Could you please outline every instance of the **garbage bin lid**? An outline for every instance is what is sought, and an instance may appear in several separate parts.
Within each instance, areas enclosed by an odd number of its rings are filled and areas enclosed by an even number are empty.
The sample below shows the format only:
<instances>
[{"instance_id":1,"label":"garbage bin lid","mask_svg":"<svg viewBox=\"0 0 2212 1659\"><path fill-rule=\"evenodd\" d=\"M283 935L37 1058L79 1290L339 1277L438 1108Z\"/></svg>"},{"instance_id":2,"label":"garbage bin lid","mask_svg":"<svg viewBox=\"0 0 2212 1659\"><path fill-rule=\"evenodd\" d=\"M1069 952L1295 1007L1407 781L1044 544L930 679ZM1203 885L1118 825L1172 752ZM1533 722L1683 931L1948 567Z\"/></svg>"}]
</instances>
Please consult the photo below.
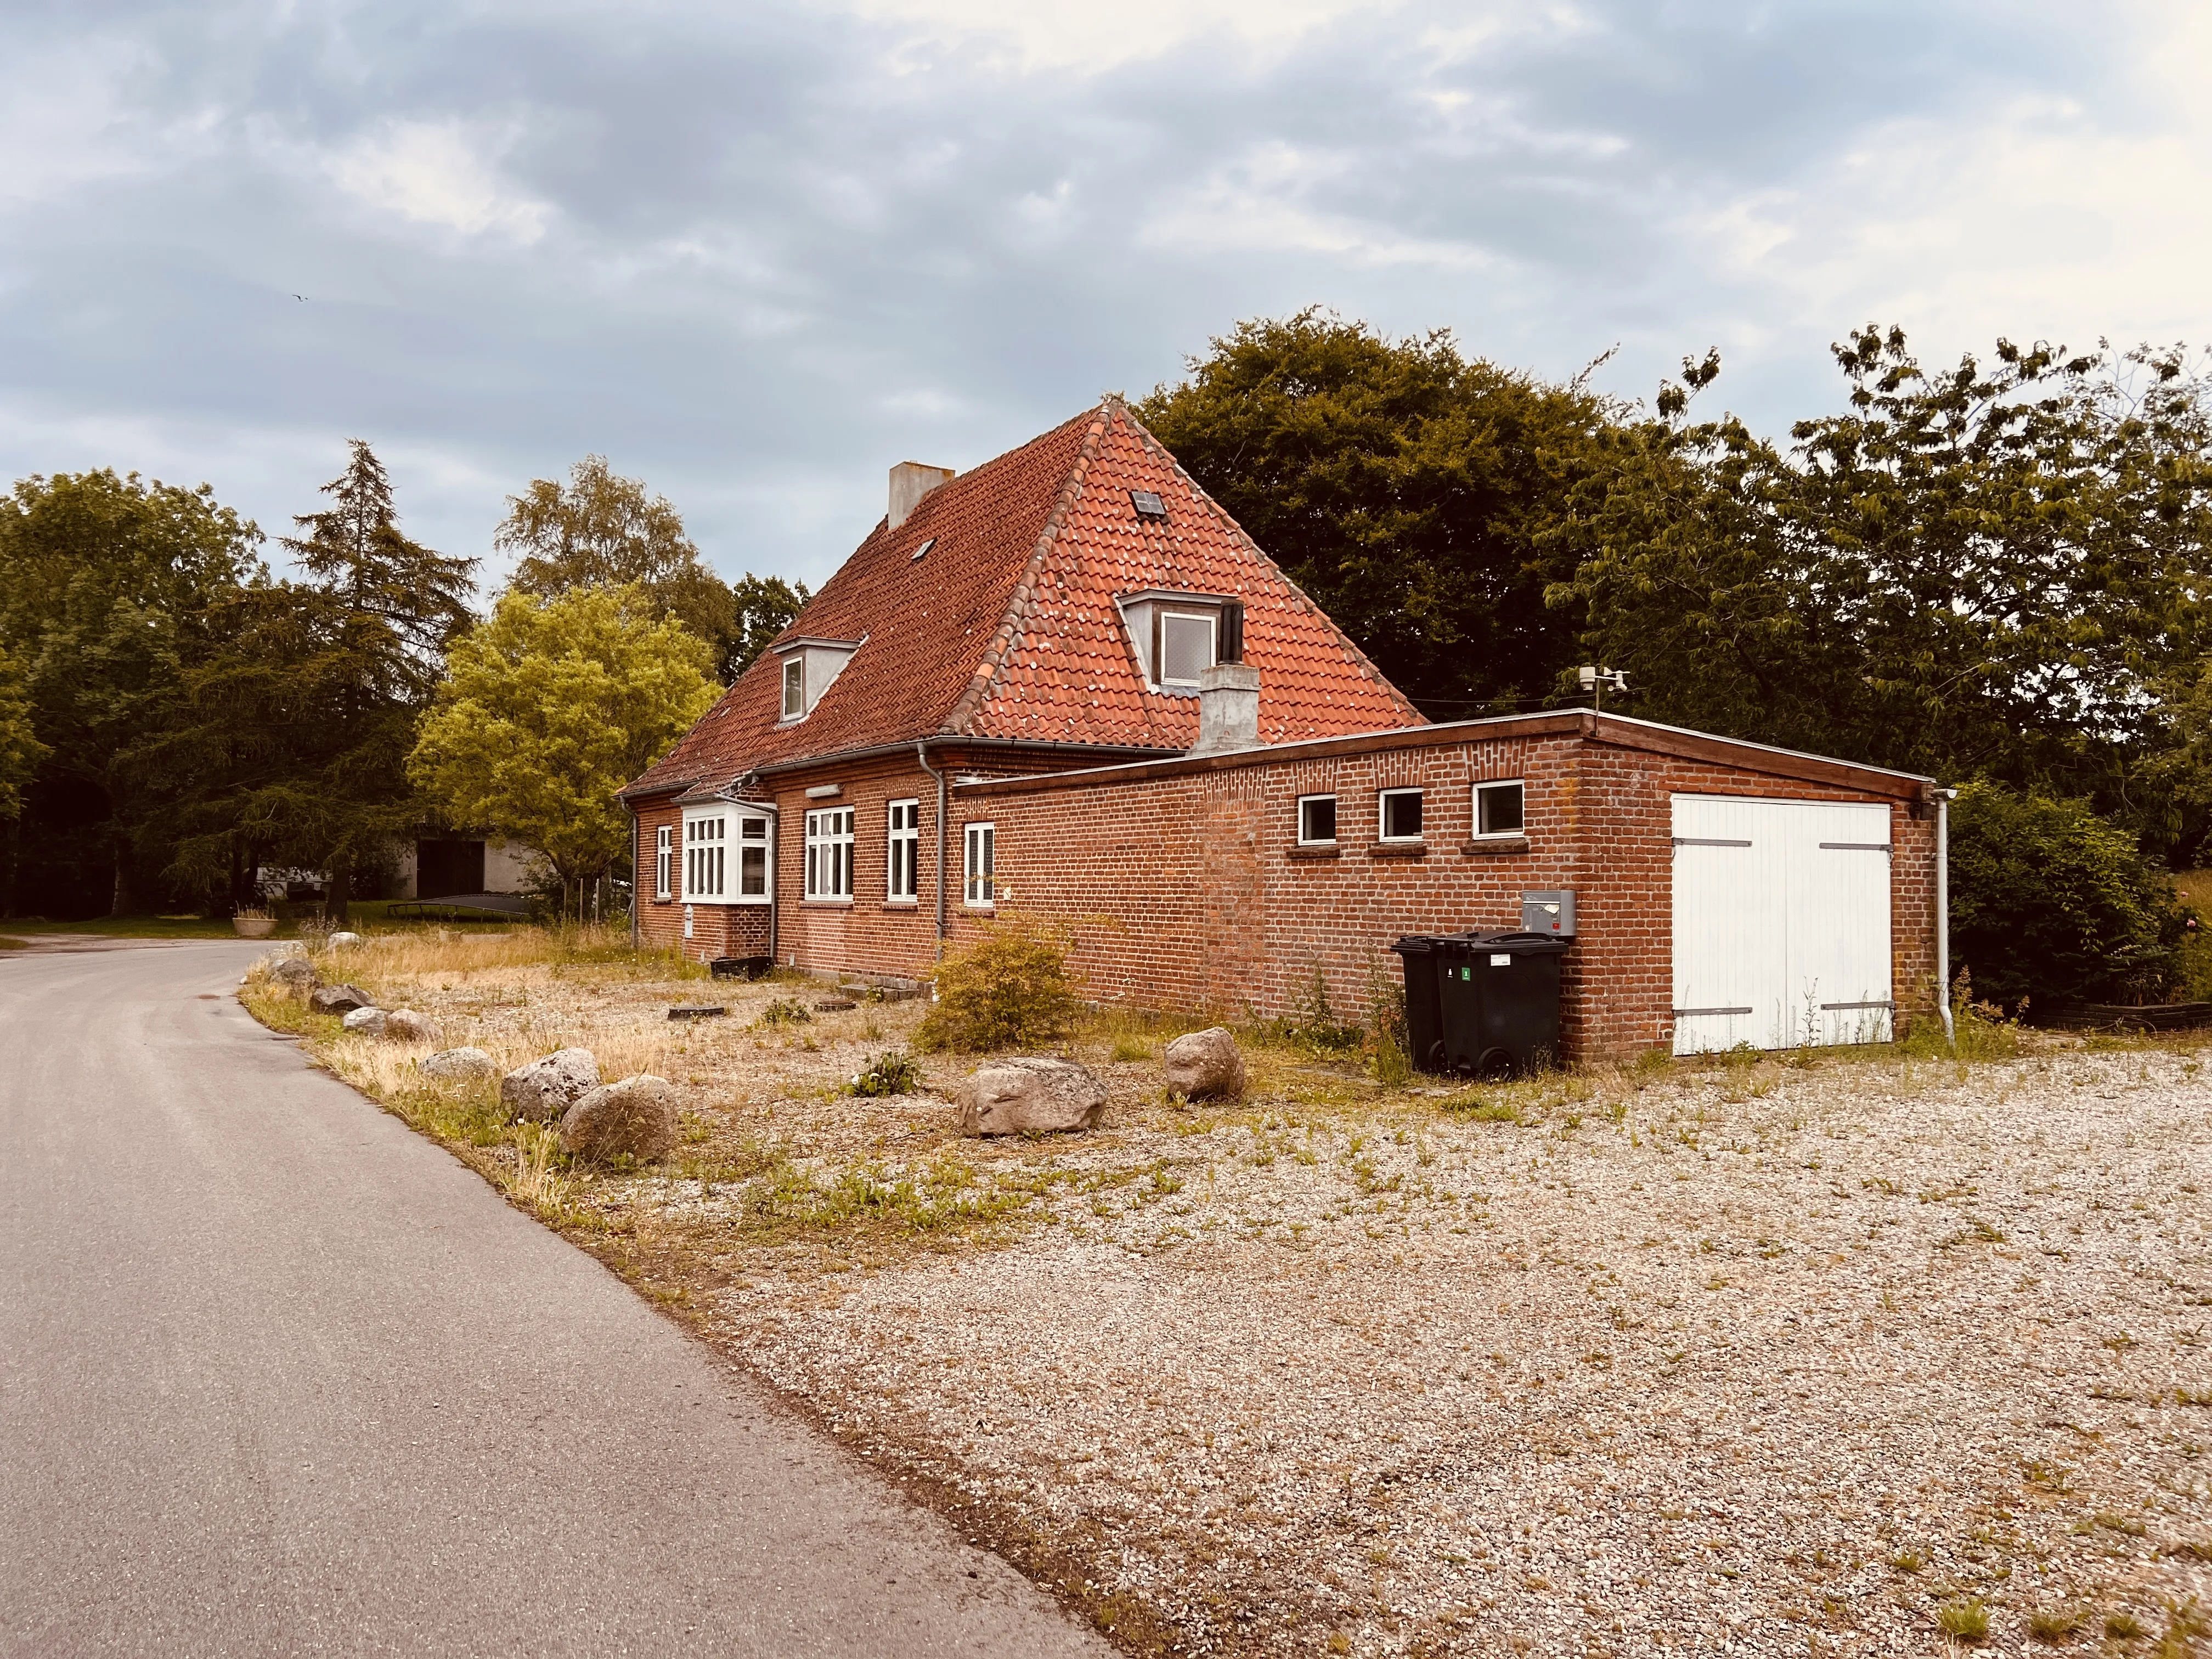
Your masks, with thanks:
<instances>
[{"instance_id":1,"label":"garbage bin lid","mask_svg":"<svg viewBox=\"0 0 2212 1659\"><path fill-rule=\"evenodd\" d=\"M1469 931L1437 939L1435 948L1455 952L1488 952L1519 955L1557 954L1565 952L1572 942L1568 939L1521 930Z\"/></svg>"},{"instance_id":2,"label":"garbage bin lid","mask_svg":"<svg viewBox=\"0 0 2212 1659\"><path fill-rule=\"evenodd\" d=\"M1395 952L1401 955L1430 954L1438 951L1442 941L1437 935L1410 935L1400 939L1389 948Z\"/></svg>"}]
</instances>

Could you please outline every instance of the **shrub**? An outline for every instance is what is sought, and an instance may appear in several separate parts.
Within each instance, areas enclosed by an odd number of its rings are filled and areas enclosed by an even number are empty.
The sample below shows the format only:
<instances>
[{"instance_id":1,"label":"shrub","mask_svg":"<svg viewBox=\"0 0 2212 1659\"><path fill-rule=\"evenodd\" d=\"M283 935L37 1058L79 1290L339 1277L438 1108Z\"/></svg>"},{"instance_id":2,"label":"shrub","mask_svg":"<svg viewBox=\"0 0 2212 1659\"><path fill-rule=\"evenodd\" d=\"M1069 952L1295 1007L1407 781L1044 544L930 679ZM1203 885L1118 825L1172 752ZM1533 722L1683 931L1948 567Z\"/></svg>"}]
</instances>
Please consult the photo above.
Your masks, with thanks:
<instances>
[{"instance_id":1,"label":"shrub","mask_svg":"<svg viewBox=\"0 0 2212 1659\"><path fill-rule=\"evenodd\" d=\"M1938 1628L1947 1636L1971 1644L1978 1644L1987 1638L1990 1623L1987 1607L1981 1601L1961 1599L1948 1602L1941 1608L1937 1616Z\"/></svg>"},{"instance_id":2,"label":"shrub","mask_svg":"<svg viewBox=\"0 0 2212 1659\"><path fill-rule=\"evenodd\" d=\"M1069 941L1064 933L1017 913L1001 912L976 943L948 955L931 975L937 997L916 1032L916 1042L923 1049L977 1052L1014 1047L1030 1047L1063 1035L1079 1010L1079 1000L1066 967Z\"/></svg>"},{"instance_id":3,"label":"shrub","mask_svg":"<svg viewBox=\"0 0 2212 1659\"><path fill-rule=\"evenodd\" d=\"M793 998L780 998L771 1001L763 1008L756 1021L757 1025L771 1027L779 1026L801 1025L811 1023L812 1013L804 1002Z\"/></svg>"},{"instance_id":4,"label":"shrub","mask_svg":"<svg viewBox=\"0 0 2212 1659\"><path fill-rule=\"evenodd\" d=\"M2175 898L2169 874L2140 851L2133 835L2097 817L2085 802L2018 795L1999 785L1980 781L1963 787L1951 811L1950 902L1954 966L1970 968L1976 994L1999 1005L2016 1006L2022 1001L2157 1001L2172 994L2181 980L2183 947L2191 919Z\"/></svg>"},{"instance_id":5,"label":"shrub","mask_svg":"<svg viewBox=\"0 0 2212 1659\"><path fill-rule=\"evenodd\" d=\"M858 1097L886 1097L914 1093L921 1083L920 1068L909 1056L896 1050L878 1055L851 1079L848 1092Z\"/></svg>"}]
</instances>

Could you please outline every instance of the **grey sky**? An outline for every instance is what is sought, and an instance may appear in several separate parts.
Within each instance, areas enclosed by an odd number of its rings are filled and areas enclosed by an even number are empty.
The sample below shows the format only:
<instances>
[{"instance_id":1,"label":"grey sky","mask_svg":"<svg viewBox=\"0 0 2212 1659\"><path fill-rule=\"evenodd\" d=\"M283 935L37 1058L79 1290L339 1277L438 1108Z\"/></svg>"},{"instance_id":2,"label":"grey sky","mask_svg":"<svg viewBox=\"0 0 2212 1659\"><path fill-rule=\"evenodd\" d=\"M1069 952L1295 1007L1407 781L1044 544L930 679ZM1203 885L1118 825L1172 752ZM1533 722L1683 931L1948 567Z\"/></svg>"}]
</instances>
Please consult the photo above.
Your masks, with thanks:
<instances>
[{"instance_id":1,"label":"grey sky","mask_svg":"<svg viewBox=\"0 0 2212 1659\"><path fill-rule=\"evenodd\" d=\"M906 458L968 468L1117 388L1141 393L1238 319L1320 302L1395 332L1449 325L1471 353L1561 377L1619 341L1600 385L1644 398L1683 356L1719 344L1728 367L1714 395L1768 430L1838 401L1826 344L1861 321L1901 322L1929 357L2013 338L2205 340L2212 124L2197 92L2212 22L2182 4L1347 4L1340 0L1134 0L1078 7L979 0L860 0L843 7L520 3L14 4L0 19L0 454L8 476L109 465L215 489L274 534L341 465L345 436L370 438L392 469L410 530L447 551L485 555L504 495L594 450L672 497L716 565L821 580L881 514L884 468Z\"/></svg>"}]
</instances>

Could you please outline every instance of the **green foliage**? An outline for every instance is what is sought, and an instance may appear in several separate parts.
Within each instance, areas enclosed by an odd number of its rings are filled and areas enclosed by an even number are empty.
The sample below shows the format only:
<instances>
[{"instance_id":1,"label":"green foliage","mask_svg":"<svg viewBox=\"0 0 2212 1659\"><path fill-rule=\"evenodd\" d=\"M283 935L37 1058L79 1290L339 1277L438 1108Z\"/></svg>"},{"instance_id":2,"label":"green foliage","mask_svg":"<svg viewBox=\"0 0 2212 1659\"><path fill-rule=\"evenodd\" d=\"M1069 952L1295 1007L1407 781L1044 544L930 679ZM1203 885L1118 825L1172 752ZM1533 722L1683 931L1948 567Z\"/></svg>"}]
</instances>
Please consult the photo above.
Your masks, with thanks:
<instances>
[{"instance_id":1,"label":"green foliage","mask_svg":"<svg viewBox=\"0 0 2212 1659\"><path fill-rule=\"evenodd\" d=\"M1286 319L1244 322L1190 365L1187 381L1156 390L1135 411L1190 472L1419 706L1442 718L1516 708L1547 697L1577 658L1580 615L1543 605L1547 585L1572 578L1574 550L1551 532L1569 497L1591 477L1615 410L1577 384L1558 387L1462 355L1447 331L1396 341L1311 308Z\"/></svg>"},{"instance_id":2,"label":"green foliage","mask_svg":"<svg viewBox=\"0 0 2212 1659\"><path fill-rule=\"evenodd\" d=\"M1299 999L1287 1014L1261 1028L1266 1035L1321 1057L1340 1057L1361 1048L1367 1035L1358 1024L1344 1020L1333 1006L1322 969L1316 964ZM1402 994L1399 1007L1398 1047L1404 1048Z\"/></svg>"},{"instance_id":3,"label":"green foliage","mask_svg":"<svg viewBox=\"0 0 2212 1659\"><path fill-rule=\"evenodd\" d=\"M1631 671L1630 713L1943 777L1986 775L2059 793L2094 793L2161 842L2184 832L2172 788L2126 787L2174 743L2159 698L2176 673L2202 662L2204 619L2199 578L2212 517L2212 386L2174 353L2085 354L1999 343L1991 362L1966 356L1951 371L1923 370L1899 331L1864 329L1835 349L1850 396L1847 413L1798 422L1785 454L1730 417L1686 424L1688 401L1719 373L1717 355L1686 366L1686 383L1662 392L1661 417L1608 434L1608 465L1583 482L1559 535L1574 547L1575 575L1552 590L1553 603L1587 613L1589 657Z\"/></svg>"},{"instance_id":4,"label":"green foliage","mask_svg":"<svg viewBox=\"0 0 2212 1659\"><path fill-rule=\"evenodd\" d=\"M2124 1002L2161 1000L2178 984L2189 918L2175 899L2169 876L2142 854L2133 835L2097 817L2085 802L2021 794L1985 781L1964 787L1951 809L1950 874L1953 956L1982 998L2012 1006L2022 1000Z\"/></svg>"},{"instance_id":5,"label":"green foliage","mask_svg":"<svg viewBox=\"0 0 2212 1659\"><path fill-rule=\"evenodd\" d=\"M907 1054L895 1050L877 1056L850 1080L848 1091L856 1097L877 1097L911 1094L918 1089L922 1079L919 1066Z\"/></svg>"},{"instance_id":6,"label":"green foliage","mask_svg":"<svg viewBox=\"0 0 2212 1659\"><path fill-rule=\"evenodd\" d=\"M706 647L674 622L651 620L651 607L636 589L584 587L546 602L514 592L502 597L491 620L455 644L409 766L413 778L455 823L526 842L541 854L565 884L575 886L605 872L627 848L630 821L615 793L645 769L710 708L717 696Z\"/></svg>"},{"instance_id":7,"label":"green foliage","mask_svg":"<svg viewBox=\"0 0 2212 1659\"><path fill-rule=\"evenodd\" d=\"M35 736L32 707L25 676L15 657L0 645L0 821L17 817L22 810L23 792L49 750Z\"/></svg>"},{"instance_id":8,"label":"green foliage","mask_svg":"<svg viewBox=\"0 0 2212 1659\"><path fill-rule=\"evenodd\" d=\"M579 587L637 587L660 616L677 621L714 652L713 672L725 683L733 680L789 623L809 596L805 587L748 574L733 589L705 565L673 505L640 482L614 475L604 456L588 455L573 466L568 481L534 479L520 495L507 498L508 514L494 537L496 546L521 555L512 580L513 590L550 600Z\"/></svg>"},{"instance_id":9,"label":"green foliage","mask_svg":"<svg viewBox=\"0 0 2212 1659\"><path fill-rule=\"evenodd\" d=\"M917 1045L927 1050L977 1052L1035 1046L1063 1036L1079 1010L1079 1000L1066 967L1069 940L1061 932L1014 911L1001 911L975 943L948 955L931 974L937 997L916 1032Z\"/></svg>"},{"instance_id":10,"label":"green foliage","mask_svg":"<svg viewBox=\"0 0 2212 1659\"><path fill-rule=\"evenodd\" d=\"M763 1006L755 1023L757 1026L774 1028L811 1024L813 1016L806 1004L796 998L778 998Z\"/></svg>"}]
</instances>

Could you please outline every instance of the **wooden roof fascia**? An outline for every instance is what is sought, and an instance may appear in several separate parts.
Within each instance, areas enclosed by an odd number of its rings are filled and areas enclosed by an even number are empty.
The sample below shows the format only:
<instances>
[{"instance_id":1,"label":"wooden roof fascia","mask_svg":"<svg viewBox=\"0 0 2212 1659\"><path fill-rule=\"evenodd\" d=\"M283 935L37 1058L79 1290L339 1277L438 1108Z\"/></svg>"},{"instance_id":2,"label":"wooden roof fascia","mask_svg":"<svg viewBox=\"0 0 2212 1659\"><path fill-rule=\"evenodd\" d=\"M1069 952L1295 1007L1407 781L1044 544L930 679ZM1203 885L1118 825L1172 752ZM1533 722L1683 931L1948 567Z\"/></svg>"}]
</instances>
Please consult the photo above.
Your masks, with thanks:
<instances>
[{"instance_id":1,"label":"wooden roof fascia","mask_svg":"<svg viewBox=\"0 0 2212 1659\"><path fill-rule=\"evenodd\" d=\"M962 736L991 689L1021 632L1042 574L1069 514L1080 495L1090 465L1095 461L1111 419L1107 405L1102 403L1056 498L1030 559L1010 598L1006 616L981 654L976 669L969 684L945 717L936 736Z\"/></svg>"},{"instance_id":2,"label":"wooden roof fascia","mask_svg":"<svg viewBox=\"0 0 2212 1659\"><path fill-rule=\"evenodd\" d=\"M1426 722L1427 718L1379 668L1322 607L1263 550L1235 518L1186 471L1178 459L1146 428L1121 399L1112 400L1148 451L1166 462L1178 479L1230 528L1243 550L1291 589L1328 626L1343 648L1412 720Z\"/></svg>"}]
</instances>

